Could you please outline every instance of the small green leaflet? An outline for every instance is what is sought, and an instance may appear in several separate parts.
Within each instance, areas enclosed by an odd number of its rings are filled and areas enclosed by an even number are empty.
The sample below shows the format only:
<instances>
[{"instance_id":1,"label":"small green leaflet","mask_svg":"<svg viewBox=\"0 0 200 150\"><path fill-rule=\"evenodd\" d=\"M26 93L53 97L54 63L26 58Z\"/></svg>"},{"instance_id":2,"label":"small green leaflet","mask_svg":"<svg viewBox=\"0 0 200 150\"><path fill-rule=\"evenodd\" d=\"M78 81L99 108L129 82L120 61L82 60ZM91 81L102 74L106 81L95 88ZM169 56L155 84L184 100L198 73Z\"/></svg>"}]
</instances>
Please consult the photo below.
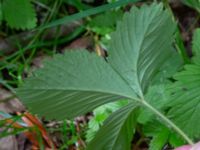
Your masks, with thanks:
<instances>
[{"instance_id":1,"label":"small green leaflet","mask_svg":"<svg viewBox=\"0 0 200 150\"><path fill-rule=\"evenodd\" d=\"M114 31L117 21L121 20L122 16L123 16L123 12L120 10L114 10L116 11L112 11L106 12L102 14L98 15L93 18L92 19L89 23L88 25L91 30L96 33L100 35L105 35L110 33Z\"/></svg>"},{"instance_id":2,"label":"small green leaflet","mask_svg":"<svg viewBox=\"0 0 200 150\"><path fill-rule=\"evenodd\" d=\"M170 135L168 128L162 127L164 128L161 128L153 138L151 141L149 150L161 150L167 142L169 137L169 133Z\"/></svg>"},{"instance_id":3,"label":"small green leaflet","mask_svg":"<svg viewBox=\"0 0 200 150\"><path fill-rule=\"evenodd\" d=\"M28 0L4 0L2 6L3 16L5 20L6 20L8 25L12 28L19 29L30 29L35 27L36 25L37 20L35 11L30 1Z\"/></svg>"},{"instance_id":4,"label":"small green leaflet","mask_svg":"<svg viewBox=\"0 0 200 150\"><path fill-rule=\"evenodd\" d=\"M175 133L171 130L162 124L158 121L154 119L152 119L152 120L146 123L143 128L143 133L148 137L152 137L152 138L149 145L150 145L149 150L163 150L166 144L169 143L171 146L176 147L180 146L184 144L184 141Z\"/></svg>"}]
</instances>

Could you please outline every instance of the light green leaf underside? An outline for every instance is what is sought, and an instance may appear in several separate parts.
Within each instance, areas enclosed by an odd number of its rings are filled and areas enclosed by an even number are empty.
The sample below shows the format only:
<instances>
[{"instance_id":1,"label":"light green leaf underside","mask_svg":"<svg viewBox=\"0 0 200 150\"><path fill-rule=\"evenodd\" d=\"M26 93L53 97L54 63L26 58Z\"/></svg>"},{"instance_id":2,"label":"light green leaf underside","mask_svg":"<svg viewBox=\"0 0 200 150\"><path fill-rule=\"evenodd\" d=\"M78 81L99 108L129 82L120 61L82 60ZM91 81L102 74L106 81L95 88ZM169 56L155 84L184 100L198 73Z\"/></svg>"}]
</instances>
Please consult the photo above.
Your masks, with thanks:
<instances>
[{"instance_id":1,"label":"light green leaf underside","mask_svg":"<svg viewBox=\"0 0 200 150\"><path fill-rule=\"evenodd\" d=\"M100 129L95 137L89 145L87 149L88 150L130 150L131 146L131 142L134 131L134 127L136 123L137 117L137 106L135 103L131 103L126 106L118 110L111 115L105 122L101 129Z\"/></svg>"},{"instance_id":2,"label":"light green leaf underside","mask_svg":"<svg viewBox=\"0 0 200 150\"><path fill-rule=\"evenodd\" d=\"M171 106L172 107L168 115L170 119L171 119L192 138L199 138L200 136L200 125L199 127L200 121L200 98L199 94L200 88L200 65L194 64L190 65L185 65L185 70L177 74L176 74L175 78L177 81L172 87L170 90L174 93L171 98L169 106Z\"/></svg>"},{"instance_id":3,"label":"light green leaf underside","mask_svg":"<svg viewBox=\"0 0 200 150\"><path fill-rule=\"evenodd\" d=\"M86 113L101 105L122 99L129 99L131 103L112 114L105 123L89 146L87 150L129 150L131 146L131 142L134 128L137 118L137 114L135 111L137 104L131 101L142 99L154 78L161 69L166 61L171 57L174 52L172 47L173 35L175 28L175 24L167 10L164 10L162 4L155 4L148 6L143 6L139 9L135 7L128 13L124 17L122 22L118 24L117 31L112 36L111 48L108 52L108 57L107 61L103 58L85 51L73 51L67 52L63 55L56 55L53 60L45 62L44 68L37 71L33 76L26 80L25 85L16 91L21 100L28 106L30 111L49 118L61 119L70 118Z\"/></svg>"},{"instance_id":4,"label":"light green leaf underside","mask_svg":"<svg viewBox=\"0 0 200 150\"><path fill-rule=\"evenodd\" d=\"M4 0L3 3L3 7L2 5L4 18L5 19L10 27L18 29L30 29L35 27L36 26L36 22L37 20L35 11L30 1L28 0Z\"/></svg>"},{"instance_id":5,"label":"light green leaf underside","mask_svg":"<svg viewBox=\"0 0 200 150\"><path fill-rule=\"evenodd\" d=\"M161 4L155 3L149 6L143 6L139 9L135 7L128 13L124 17L122 22L118 24L117 31L112 36L111 48L108 52L108 62L96 55L84 51L74 52L68 52L65 54L56 56L52 61L46 62L43 69L36 72L34 76L28 79L23 87L18 90L17 93L21 99L32 112L51 118L61 119L74 117L85 113L103 104L121 99L137 99L142 98L154 77L160 70L165 62L171 57L174 52L171 46L172 42L175 25L170 14L165 10Z\"/></svg>"},{"instance_id":6,"label":"light green leaf underside","mask_svg":"<svg viewBox=\"0 0 200 150\"><path fill-rule=\"evenodd\" d=\"M92 110L98 106L102 105L106 103L118 100L122 98L126 98L133 99L135 96L132 90L114 70L108 65L104 59L100 57L95 54L92 54L84 50L80 51L74 51L68 52L63 55L56 55L54 59L45 63L45 67L37 71L34 76L28 79L27 80L24 86L20 88L17 92L22 101L29 107L31 111L51 118L55 118L59 119L70 118L83 114Z\"/></svg>"},{"instance_id":7,"label":"light green leaf underside","mask_svg":"<svg viewBox=\"0 0 200 150\"><path fill-rule=\"evenodd\" d=\"M172 54L173 50L171 46L174 32L175 28L175 23L173 22L169 12L163 10L162 4L155 3L150 6L143 6L139 9L135 7L131 9L130 13L126 13L121 23L117 27L117 31L112 35L111 48L109 52L109 58L108 60L111 65L127 82L137 94L141 97L145 92L152 79L163 64Z\"/></svg>"}]
</instances>

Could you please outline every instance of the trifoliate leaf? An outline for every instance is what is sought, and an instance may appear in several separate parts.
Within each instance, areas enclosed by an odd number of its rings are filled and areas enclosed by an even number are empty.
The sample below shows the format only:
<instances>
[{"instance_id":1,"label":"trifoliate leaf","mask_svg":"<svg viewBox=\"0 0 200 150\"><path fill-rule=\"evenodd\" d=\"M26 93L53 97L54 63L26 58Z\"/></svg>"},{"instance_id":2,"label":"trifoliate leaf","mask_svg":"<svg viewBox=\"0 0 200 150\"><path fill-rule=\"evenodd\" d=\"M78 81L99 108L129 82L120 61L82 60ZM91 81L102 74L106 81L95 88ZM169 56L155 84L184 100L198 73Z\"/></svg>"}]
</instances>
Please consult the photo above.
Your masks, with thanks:
<instances>
[{"instance_id":1,"label":"trifoliate leaf","mask_svg":"<svg viewBox=\"0 0 200 150\"><path fill-rule=\"evenodd\" d=\"M37 19L36 18L36 14L34 9L32 5L29 0L4 0L3 3L3 12L4 18L7 22L7 23L11 28L22 29L31 29L35 27Z\"/></svg>"},{"instance_id":2,"label":"trifoliate leaf","mask_svg":"<svg viewBox=\"0 0 200 150\"><path fill-rule=\"evenodd\" d=\"M126 150L130 149L130 142L132 138L134 125L137 119L135 112L135 108L138 102L145 105L143 98L157 73L163 65L172 55L174 51L172 47L173 35L175 29L175 25L169 12L163 9L163 5L155 3L149 6L143 6L139 9L135 7L128 13L124 17L122 22L118 24L117 31L112 36L111 48L108 52L108 58L105 59L85 51L74 51L67 52L63 55L56 55L52 61L47 61L42 69L36 71L34 75L26 80L25 85L17 90L17 94L20 98L32 112L51 118L59 119L70 118L80 115L92 110L97 107L107 103L123 99L128 99L131 103L112 114L101 129L90 145L88 149L95 150L100 150L104 149L109 150Z\"/></svg>"},{"instance_id":3,"label":"trifoliate leaf","mask_svg":"<svg viewBox=\"0 0 200 150\"><path fill-rule=\"evenodd\" d=\"M113 34L112 38L111 49L108 54L108 63L102 58L84 51L74 52L68 52L64 55L58 55L52 60L46 63L43 68L36 72L34 76L28 79L23 87L19 89L17 93L21 99L29 108L33 112L52 118L62 119L68 117L74 117L90 111L95 108L106 103L115 101L123 98L128 99L139 99L149 84L151 80L166 60L173 54L173 50L171 46L175 24L167 11L164 11L162 5L154 4L150 6L144 6L140 9L134 7L130 13L125 15L123 22L119 24L117 31Z\"/></svg>"}]
</instances>

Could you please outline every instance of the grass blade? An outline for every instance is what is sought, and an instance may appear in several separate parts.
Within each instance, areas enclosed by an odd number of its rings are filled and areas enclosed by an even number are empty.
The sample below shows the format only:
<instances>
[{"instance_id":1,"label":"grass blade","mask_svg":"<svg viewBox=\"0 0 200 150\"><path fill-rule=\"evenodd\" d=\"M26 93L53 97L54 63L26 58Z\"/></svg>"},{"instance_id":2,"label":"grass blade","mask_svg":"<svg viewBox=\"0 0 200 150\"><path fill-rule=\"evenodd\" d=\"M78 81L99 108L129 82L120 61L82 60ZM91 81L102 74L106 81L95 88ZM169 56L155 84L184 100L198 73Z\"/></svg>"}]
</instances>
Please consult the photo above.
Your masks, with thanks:
<instances>
[{"instance_id":1,"label":"grass blade","mask_svg":"<svg viewBox=\"0 0 200 150\"><path fill-rule=\"evenodd\" d=\"M141 0L121 0L116 2L108 4L107 4L97 7L86 10L72 15L68 16L62 18L51 22L36 29L36 30L40 29L44 29L53 27L63 24L71 22L77 20L81 19L88 16L100 13L111 9L125 5L132 2L137 2Z\"/></svg>"}]
</instances>

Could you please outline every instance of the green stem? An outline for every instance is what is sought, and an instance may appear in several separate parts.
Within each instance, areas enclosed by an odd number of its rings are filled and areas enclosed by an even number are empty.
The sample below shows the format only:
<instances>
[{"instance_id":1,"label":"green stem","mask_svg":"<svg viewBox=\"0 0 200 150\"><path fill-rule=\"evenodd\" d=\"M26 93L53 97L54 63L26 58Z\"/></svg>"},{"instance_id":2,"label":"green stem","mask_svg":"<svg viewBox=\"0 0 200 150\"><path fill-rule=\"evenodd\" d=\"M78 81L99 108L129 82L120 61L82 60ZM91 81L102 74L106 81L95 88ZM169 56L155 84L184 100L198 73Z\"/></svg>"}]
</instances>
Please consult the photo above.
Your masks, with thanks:
<instances>
[{"instance_id":1,"label":"green stem","mask_svg":"<svg viewBox=\"0 0 200 150\"><path fill-rule=\"evenodd\" d=\"M140 102L152 111L152 112L158 116L166 123L171 127L181 136L182 136L183 139L189 143L187 144L194 145L193 141L177 126L170 120L160 112L156 109L153 107L148 103L144 100L143 100Z\"/></svg>"},{"instance_id":2,"label":"green stem","mask_svg":"<svg viewBox=\"0 0 200 150\"><path fill-rule=\"evenodd\" d=\"M37 30L45 29L48 28L56 26L63 24L69 23L70 22L79 20L86 17L100 13L117 7L120 7L127 4L131 3L135 3L140 1L142 0L120 0L118 1L117 1L113 3L103 5L83 11L69 16L66 16L62 18L51 22L47 24L41 26L36 29Z\"/></svg>"}]
</instances>

